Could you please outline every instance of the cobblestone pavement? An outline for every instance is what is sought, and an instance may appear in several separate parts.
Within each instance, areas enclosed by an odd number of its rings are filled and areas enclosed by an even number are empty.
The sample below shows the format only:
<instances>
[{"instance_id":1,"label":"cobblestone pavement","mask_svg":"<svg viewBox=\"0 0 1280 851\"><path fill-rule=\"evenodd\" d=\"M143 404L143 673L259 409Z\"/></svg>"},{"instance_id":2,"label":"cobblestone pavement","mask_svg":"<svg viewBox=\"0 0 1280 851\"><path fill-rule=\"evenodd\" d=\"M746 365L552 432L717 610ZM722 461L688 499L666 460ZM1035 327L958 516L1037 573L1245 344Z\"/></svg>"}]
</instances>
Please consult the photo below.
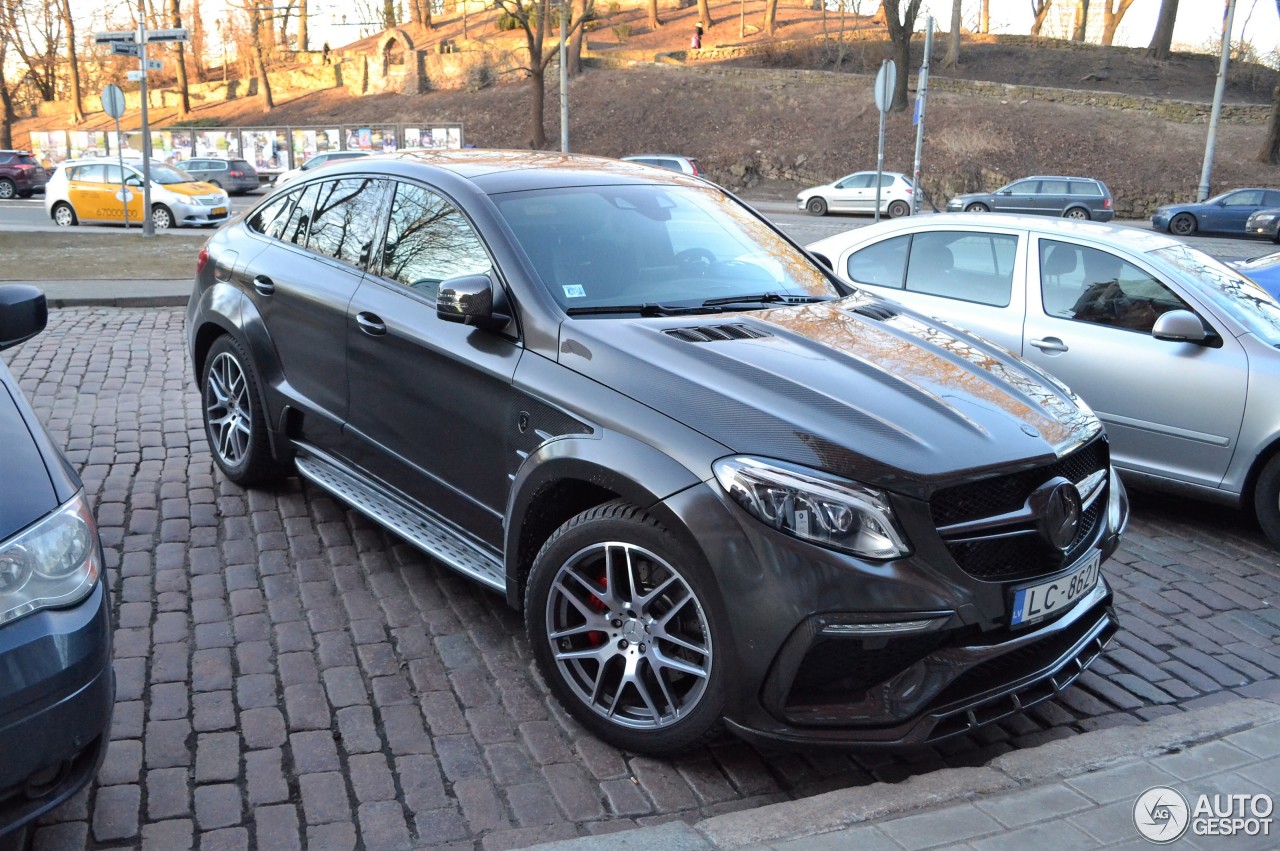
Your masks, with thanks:
<instances>
[{"instance_id":1,"label":"cobblestone pavement","mask_svg":"<svg viewBox=\"0 0 1280 851\"><path fill-rule=\"evenodd\" d=\"M118 689L111 745L97 783L16 842L36 848L387 849L425 845L500 848L715 814L876 780L894 780L948 765L975 765L1012 749L1246 696L1280 694L1280 568L1248 518L1202 504L1138 498L1131 534L1108 570L1123 614L1122 633L1108 654L1057 702L942 746L907 755L769 754L729 740L667 762L622 753L585 734L549 700L526 651L521 618L494 595L458 577L321 492L296 480L276 491L244 492L215 474L182 347L182 310L79 308L53 312L47 332L5 356L37 411L80 470L98 513L112 591Z\"/></svg>"}]
</instances>

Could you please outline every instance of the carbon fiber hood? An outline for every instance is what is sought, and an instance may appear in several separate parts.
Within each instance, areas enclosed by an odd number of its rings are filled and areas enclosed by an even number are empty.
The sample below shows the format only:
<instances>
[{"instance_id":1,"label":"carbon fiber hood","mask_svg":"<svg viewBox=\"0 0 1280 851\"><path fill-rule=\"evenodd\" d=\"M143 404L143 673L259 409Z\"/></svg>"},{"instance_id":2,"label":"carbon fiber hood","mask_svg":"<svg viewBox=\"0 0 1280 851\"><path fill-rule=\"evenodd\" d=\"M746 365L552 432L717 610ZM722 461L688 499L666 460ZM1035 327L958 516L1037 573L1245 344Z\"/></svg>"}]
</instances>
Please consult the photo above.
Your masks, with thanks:
<instances>
[{"instance_id":1,"label":"carbon fiber hood","mask_svg":"<svg viewBox=\"0 0 1280 851\"><path fill-rule=\"evenodd\" d=\"M840 301L744 313L654 320L581 320L564 323L561 332L561 363L677 420L737 452L790 461L916 496L978 472L1016 469L1042 463L1079 445L1102 429L1092 412L1064 389L1000 348L861 292Z\"/></svg>"}]
</instances>

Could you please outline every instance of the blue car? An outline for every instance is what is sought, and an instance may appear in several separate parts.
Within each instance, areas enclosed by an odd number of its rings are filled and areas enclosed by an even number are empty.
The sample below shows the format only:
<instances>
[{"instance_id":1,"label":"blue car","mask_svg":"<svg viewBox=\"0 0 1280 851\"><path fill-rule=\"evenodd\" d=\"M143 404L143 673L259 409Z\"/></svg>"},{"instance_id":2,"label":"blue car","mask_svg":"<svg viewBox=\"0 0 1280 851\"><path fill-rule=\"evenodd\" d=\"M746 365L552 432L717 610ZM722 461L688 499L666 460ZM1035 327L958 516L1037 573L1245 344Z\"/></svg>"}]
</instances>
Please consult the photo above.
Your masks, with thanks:
<instances>
[{"instance_id":1,"label":"blue car","mask_svg":"<svg viewBox=\"0 0 1280 851\"><path fill-rule=\"evenodd\" d=\"M1280 251L1268 255L1248 260L1237 261L1231 264L1243 274L1263 288L1275 298L1280 299Z\"/></svg>"},{"instance_id":2,"label":"blue car","mask_svg":"<svg viewBox=\"0 0 1280 851\"><path fill-rule=\"evenodd\" d=\"M106 751L114 698L110 628L102 551L96 525L80 480L40 424L4 363L0 360L0 837L25 825L71 797L94 777ZM45 298L37 288L27 285L0 286L0 350L16 345L43 331L47 315Z\"/></svg>"},{"instance_id":3,"label":"blue car","mask_svg":"<svg viewBox=\"0 0 1280 851\"><path fill-rule=\"evenodd\" d=\"M1243 188L1230 191L1199 203L1193 202L1160 206L1152 216L1152 225L1156 230L1167 231L1177 236L1189 236L1199 232L1212 232L1245 235L1247 221L1253 212L1268 207L1280 207L1280 190L1260 188Z\"/></svg>"}]
</instances>

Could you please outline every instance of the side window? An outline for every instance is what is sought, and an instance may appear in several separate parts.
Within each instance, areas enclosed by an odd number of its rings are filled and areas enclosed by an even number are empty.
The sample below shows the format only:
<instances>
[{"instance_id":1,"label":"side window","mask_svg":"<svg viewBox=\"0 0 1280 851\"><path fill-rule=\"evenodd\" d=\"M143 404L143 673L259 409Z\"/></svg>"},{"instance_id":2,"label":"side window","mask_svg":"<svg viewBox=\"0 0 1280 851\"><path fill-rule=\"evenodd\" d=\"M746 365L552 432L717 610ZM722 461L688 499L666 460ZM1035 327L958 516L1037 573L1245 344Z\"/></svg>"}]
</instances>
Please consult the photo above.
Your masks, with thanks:
<instances>
[{"instance_id":1,"label":"side window","mask_svg":"<svg viewBox=\"0 0 1280 851\"><path fill-rule=\"evenodd\" d=\"M493 265L478 237L465 217L443 197L420 186L397 182L382 257L382 274L434 302L441 280L461 275L486 272Z\"/></svg>"},{"instance_id":2,"label":"side window","mask_svg":"<svg viewBox=\"0 0 1280 851\"><path fill-rule=\"evenodd\" d=\"M279 196L258 208L249 218L246 224L252 230L273 238L279 238L288 220L288 213L291 205L299 194L295 192Z\"/></svg>"},{"instance_id":3,"label":"side window","mask_svg":"<svg viewBox=\"0 0 1280 851\"><path fill-rule=\"evenodd\" d=\"M102 183L106 182L105 173L105 166L101 164L89 164L76 167L69 178L76 181L91 183Z\"/></svg>"},{"instance_id":4,"label":"side window","mask_svg":"<svg viewBox=\"0 0 1280 851\"><path fill-rule=\"evenodd\" d=\"M306 244L308 249L361 268L368 263L384 203L386 180L372 177L356 177L325 181L319 185L314 214Z\"/></svg>"},{"instance_id":5,"label":"side window","mask_svg":"<svg viewBox=\"0 0 1280 851\"><path fill-rule=\"evenodd\" d=\"M1101 197L1102 193L1101 189L1098 184L1092 181L1078 181L1074 180L1070 182L1070 194L1079 195Z\"/></svg>"},{"instance_id":6,"label":"side window","mask_svg":"<svg viewBox=\"0 0 1280 851\"><path fill-rule=\"evenodd\" d=\"M1012 195L1021 196L1032 195L1037 194L1037 189L1039 181L1029 180L1016 183L1009 187Z\"/></svg>"},{"instance_id":7,"label":"side window","mask_svg":"<svg viewBox=\"0 0 1280 851\"><path fill-rule=\"evenodd\" d=\"M1007 234L940 232L926 232L915 235L911 247L906 284L907 291L926 293L953 299L1002 307L1010 303L1014 261L1017 252L1018 236Z\"/></svg>"},{"instance_id":8,"label":"side window","mask_svg":"<svg viewBox=\"0 0 1280 851\"><path fill-rule=\"evenodd\" d=\"M1261 190L1245 190L1228 195L1224 200L1224 206L1257 206L1263 204L1262 197L1263 194Z\"/></svg>"},{"instance_id":9,"label":"side window","mask_svg":"<svg viewBox=\"0 0 1280 851\"><path fill-rule=\"evenodd\" d=\"M901 289L903 285L903 280L910 238L909 234L885 240L862 249L850 256L847 262L847 273L849 278L856 283L877 285Z\"/></svg>"},{"instance_id":10,"label":"side window","mask_svg":"<svg viewBox=\"0 0 1280 851\"><path fill-rule=\"evenodd\" d=\"M319 188L319 184L312 184L300 195L278 237L285 241L292 242L300 246L305 246Z\"/></svg>"},{"instance_id":11,"label":"side window","mask_svg":"<svg viewBox=\"0 0 1280 851\"><path fill-rule=\"evenodd\" d=\"M880 180L880 186L883 188L892 186L897 178L894 175L882 174ZM874 175L870 180L870 185L874 186L875 182Z\"/></svg>"},{"instance_id":12,"label":"side window","mask_svg":"<svg viewBox=\"0 0 1280 851\"><path fill-rule=\"evenodd\" d=\"M1264 193L1264 199L1262 203L1270 207L1280 206L1280 191L1269 190Z\"/></svg>"},{"instance_id":13,"label":"side window","mask_svg":"<svg viewBox=\"0 0 1280 851\"><path fill-rule=\"evenodd\" d=\"M1159 315L1174 309L1190 309L1183 300L1152 276L1134 265L1108 252L1089 247L1041 239L1039 250L1044 309L1050 315L1065 319L1149 333Z\"/></svg>"},{"instance_id":14,"label":"side window","mask_svg":"<svg viewBox=\"0 0 1280 851\"><path fill-rule=\"evenodd\" d=\"M1063 195L1068 194L1068 182L1064 180L1045 180L1040 183L1040 194Z\"/></svg>"}]
</instances>

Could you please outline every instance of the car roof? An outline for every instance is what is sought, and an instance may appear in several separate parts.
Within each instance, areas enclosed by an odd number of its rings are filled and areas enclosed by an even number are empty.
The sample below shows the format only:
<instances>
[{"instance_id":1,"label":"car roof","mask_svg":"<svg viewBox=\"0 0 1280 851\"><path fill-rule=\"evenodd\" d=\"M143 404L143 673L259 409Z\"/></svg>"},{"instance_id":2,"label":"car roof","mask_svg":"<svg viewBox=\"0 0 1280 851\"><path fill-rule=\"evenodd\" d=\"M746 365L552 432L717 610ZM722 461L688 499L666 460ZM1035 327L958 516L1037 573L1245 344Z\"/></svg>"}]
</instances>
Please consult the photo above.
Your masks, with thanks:
<instances>
[{"instance_id":1,"label":"car roof","mask_svg":"<svg viewBox=\"0 0 1280 851\"><path fill-rule=\"evenodd\" d=\"M942 213L884 221L815 241L808 246L820 250L824 247L835 246L841 251L850 243L862 241L864 237L887 235L936 225L940 227L955 227L966 230L986 230L994 227L1023 230L1049 236L1057 234L1074 236L1119 244L1135 252L1142 253L1183 244L1180 240L1165 234L1124 225L1002 213Z\"/></svg>"},{"instance_id":2,"label":"car roof","mask_svg":"<svg viewBox=\"0 0 1280 851\"><path fill-rule=\"evenodd\" d=\"M696 158L680 154L632 154L620 158L624 160L632 160L642 158L666 158L691 160Z\"/></svg>"},{"instance_id":3,"label":"car roof","mask_svg":"<svg viewBox=\"0 0 1280 851\"><path fill-rule=\"evenodd\" d=\"M575 154L493 149L444 149L423 151L389 153L324 166L326 177L367 171L372 159L382 166L387 174L406 177L424 177L436 170L446 171L474 183L483 191L489 194L534 189L625 184L675 184L704 188L713 185L699 178L617 159Z\"/></svg>"}]
</instances>

